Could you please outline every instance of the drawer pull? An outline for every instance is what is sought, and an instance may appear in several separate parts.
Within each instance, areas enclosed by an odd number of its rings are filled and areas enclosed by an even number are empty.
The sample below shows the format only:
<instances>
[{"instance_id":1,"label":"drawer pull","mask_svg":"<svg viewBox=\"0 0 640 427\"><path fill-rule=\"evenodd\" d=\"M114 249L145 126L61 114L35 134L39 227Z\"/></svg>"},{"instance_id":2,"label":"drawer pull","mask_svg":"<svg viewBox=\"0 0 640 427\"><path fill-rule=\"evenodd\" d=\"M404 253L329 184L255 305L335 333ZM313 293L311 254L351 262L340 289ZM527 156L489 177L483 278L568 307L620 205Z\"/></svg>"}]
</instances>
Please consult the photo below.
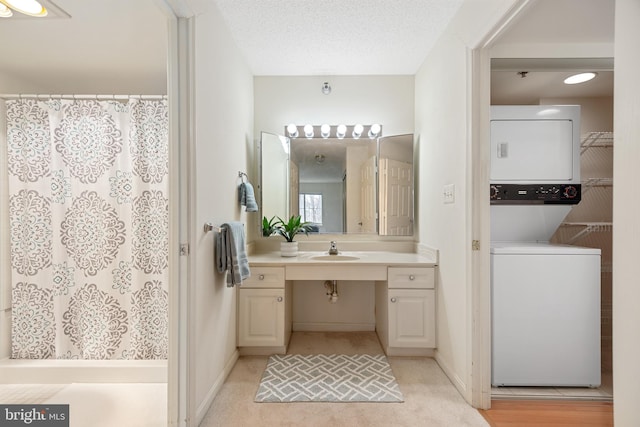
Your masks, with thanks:
<instances>
[{"instance_id":1,"label":"drawer pull","mask_svg":"<svg viewBox=\"0 0 640 427\"><path fill-rule=\"evenodd\" d=\"M279 302L282 302L283 300L283 296L282 298L281 296L277 298L278 303Z\"/></svg>"},{"instance_id":2,"label":"drawer pull","mask_svg":"<svg viewBox=\"0 0 640 427\"><path fill-rule=\"evenodd\" d=\"M398 300L394 297L392 297L391 300L392 303L394 303Z\"/></svg>"},{"instance_id":3,"label":"drawer pull","mask_svg":"<svg viewBox=\"0 0 640 427\"><path fill-rule=\"evenodd\" d=\"M415 281L415 276L414 275L410 275L409 278L409 280L413 281L414 279Z\"/></svg>"},{"instance_id":4,"label":"drawer pull","mask_svg":"<svg viewBox=\"0 0 640 427\"><path fill-rule=\"evenodd\" d=\"M265 277L264 274L260 274L258 278L260 279L258 280L264 280Z\"/></svg>"}]
</instances>

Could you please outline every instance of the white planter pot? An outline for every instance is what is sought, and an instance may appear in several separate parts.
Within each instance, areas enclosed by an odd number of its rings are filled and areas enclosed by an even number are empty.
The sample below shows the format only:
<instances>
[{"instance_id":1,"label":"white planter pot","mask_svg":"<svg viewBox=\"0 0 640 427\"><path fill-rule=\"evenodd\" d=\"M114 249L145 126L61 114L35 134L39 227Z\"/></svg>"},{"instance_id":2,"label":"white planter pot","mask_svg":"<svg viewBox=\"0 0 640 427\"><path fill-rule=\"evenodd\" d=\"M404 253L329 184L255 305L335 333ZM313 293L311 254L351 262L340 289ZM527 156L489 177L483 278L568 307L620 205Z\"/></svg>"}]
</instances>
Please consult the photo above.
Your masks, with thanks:
<instances>
[{"instance_id":1,"label":"white planter pot","mask_svg":"<svg viewBox=\"0 0 640 427\"><path fill-rule=\"evenodd\" d=\"M288 242L284 241L286 242L281 242L281 256L284 257L294 257L298 256L298 242L294 241L295 242Z\"/></svg>"}]
</instances>

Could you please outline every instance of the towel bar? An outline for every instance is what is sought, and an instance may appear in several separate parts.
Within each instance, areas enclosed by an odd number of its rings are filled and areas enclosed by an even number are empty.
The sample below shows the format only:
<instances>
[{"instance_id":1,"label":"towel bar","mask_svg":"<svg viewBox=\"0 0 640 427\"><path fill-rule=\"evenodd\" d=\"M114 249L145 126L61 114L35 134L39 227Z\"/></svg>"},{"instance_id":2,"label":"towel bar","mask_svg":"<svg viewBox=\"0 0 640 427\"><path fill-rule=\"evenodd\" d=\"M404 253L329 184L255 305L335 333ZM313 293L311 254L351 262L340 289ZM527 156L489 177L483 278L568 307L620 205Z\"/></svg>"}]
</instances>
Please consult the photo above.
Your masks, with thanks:
<instances>
[{"instance_id":1,"label":"towel bar","mask_svg":"<svg viewBox=\"0 0 640 427\"><path fill-rule=\"evenodd\" d=\"M205 223L204 226L204 232L206 233L211 231L222 232L223 229L221 227L215 226L211 223Z\"/></svg>"},{"instance_id":2,"label":"towel bar","mask_svg":"<svg viewBox=\"0 0 640 427\"><path fill-rule=\"evenodd\" d=\"M223 231L223 228L218 226L216 226L211 223L205 223L204 226L204 231L205 233L213 231L215 231L219 233Z\"/></svg>"}]
</instances>

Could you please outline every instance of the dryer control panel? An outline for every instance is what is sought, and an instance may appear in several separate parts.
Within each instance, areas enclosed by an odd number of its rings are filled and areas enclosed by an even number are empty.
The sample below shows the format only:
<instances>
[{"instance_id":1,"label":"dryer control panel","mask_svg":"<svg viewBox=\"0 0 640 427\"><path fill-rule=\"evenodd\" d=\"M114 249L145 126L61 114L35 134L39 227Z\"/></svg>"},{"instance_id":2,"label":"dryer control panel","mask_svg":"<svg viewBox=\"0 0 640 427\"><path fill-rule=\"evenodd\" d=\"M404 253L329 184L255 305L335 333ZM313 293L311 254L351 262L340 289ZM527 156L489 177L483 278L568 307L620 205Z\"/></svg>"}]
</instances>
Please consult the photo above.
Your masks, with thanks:
<instances>
[{"instance_id":1,"label":"dryer control panel","mask_svg":"<svg viewBox=\"0 0 640 427\"><path fill-rule=\"evenodd\" d=\"M490 184L490 204L579 204L581 197L581 184Z\"/></svg>"}]
</instances>

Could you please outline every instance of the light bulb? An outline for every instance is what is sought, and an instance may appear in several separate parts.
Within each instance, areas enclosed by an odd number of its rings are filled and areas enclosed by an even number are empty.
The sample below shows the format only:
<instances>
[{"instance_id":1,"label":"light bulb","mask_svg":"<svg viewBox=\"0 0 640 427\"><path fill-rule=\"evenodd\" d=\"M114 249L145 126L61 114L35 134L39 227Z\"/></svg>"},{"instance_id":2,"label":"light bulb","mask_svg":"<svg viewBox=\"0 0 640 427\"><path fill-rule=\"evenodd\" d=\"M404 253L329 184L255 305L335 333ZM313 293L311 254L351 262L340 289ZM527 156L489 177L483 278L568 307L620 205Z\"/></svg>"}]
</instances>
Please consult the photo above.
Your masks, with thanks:
<instances>
[{"instance_id":1,"label":"light bulb","mask_svg":"<svg viewBox=\"0 0 640 427\"><path fill-rule=\"evenodd\" d=\"M314 130L312 125L308 124L307 123L304 127L304 131L306 138L310 139L313 138L314 134Z\"/></svg>"},{"instance_id":2,"label":"light bulb","mask_svg":"<svg viewBox=\"0 0 640 427\"><path fill-rule=\"evenodd\" d=\"M4 0L3 3L17 11L30 16L43 17L47 15L47 11L38 1L34 0Z\"/></svg>"},{"instance_id":3,"label":"light bulb","mask_svg":"<svg viewBox=\"0 0 640 427\"><path fill-rule=\"evenodd\" d=\"M360 138L364 129L364 128L362 124L356 124L354 127L352 134L353 138L356 139Z\"/></svg>"},{"instance_id":4,"label":"light bulb","mask_svg":"<svg viewBox=\"0 0 640 427\"><path fill-rule=\"evenodd\" d=\"M342 139L345 137L347 128L346 125L342 124L341 124L337 126L336 134L337 138Z\"/></svg>"},{"instance_id":5,"label":"light bulb","mask_svg":"<svg viewBox=\"0 0 640 427\"><path fill-rule=\"evenodd\" d=\"M293 138L297 138L299 134L298 131L297 126L294 124L292 123L287 126L287 131L289 135L289 137Z\"/></svg>"},{"instance_id":6,"label":"light bulb","mask_svg":"<svg viewBox=\"0 0 640 427\"><path fill-rule=\"evenodd\" d=\"M0 17L11 17L13 14L11 10L8 7L2 3L0 3Z\"/></svg>"},{"instance_id":7,"label":"light bulb","mask_svg":"<svg viewBox=\"0 0 640 427\"><path fill-rule=\"evenodd\" d=\"M368 135L370 139L373 139L377 137L381 130L381 126L378 124L374 124L372 125L371 125Z\"/></svg>"},{"instance_id":8,"label":"light bulb","mask_svg":"<svg viewBox=\"0 0 640 427\"><path fill-rule=\"evenodd\" d=\"M321 134L322 138L328 138L330 135L330 125L326 124L322 124L324 125L321 125Z\"/></svg>"}]
</instances>

